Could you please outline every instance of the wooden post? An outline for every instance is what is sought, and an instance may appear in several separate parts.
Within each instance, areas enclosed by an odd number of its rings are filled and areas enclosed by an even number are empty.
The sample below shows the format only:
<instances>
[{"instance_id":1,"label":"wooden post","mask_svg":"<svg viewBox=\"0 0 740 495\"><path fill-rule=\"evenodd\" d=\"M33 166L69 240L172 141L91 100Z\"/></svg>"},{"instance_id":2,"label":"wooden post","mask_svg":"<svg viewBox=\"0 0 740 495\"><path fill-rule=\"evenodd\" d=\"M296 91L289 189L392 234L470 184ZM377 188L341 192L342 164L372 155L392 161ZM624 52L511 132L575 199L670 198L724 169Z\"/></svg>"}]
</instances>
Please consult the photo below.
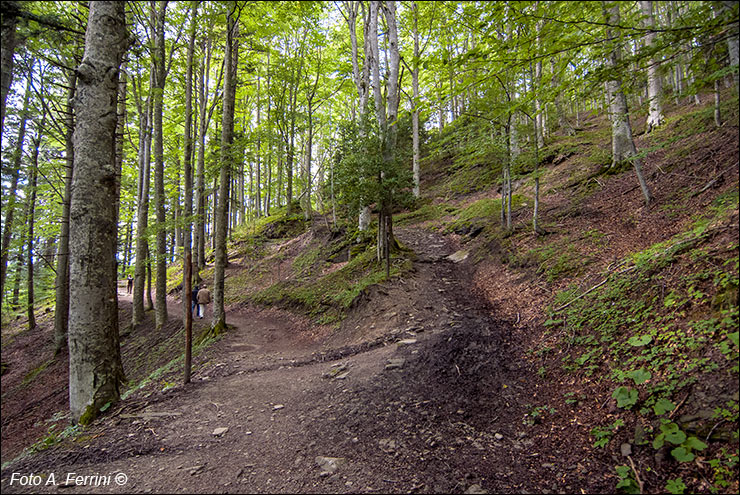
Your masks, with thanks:
<instances>
[{"instance_id":1,"label":"wooden post","mask_svg":"<svg viewBox=\"0 0 740 495\"><path fill-rule=\"evenodd\" d=\"M186 338L185 343L184 374L184 383L190 383L191 367L192 328L192 278L191 274L192 268L192 257L191 252L189 249L186 254L184 272L184 283L182 299L183 303L187 308L185 320L185 334Z\"/></svg>"},{"instance_id":2,"label":"wooden post","mask_svg":"<svg viewBox=\"0 0 740 495\"><path fill-rule=\"evenodd\" d=\"M385 251L384 253L385 257L386 279L388 279L390 274L390 246L389 241L390 243L389 226L390 228L389 221L389 215L385 215L384 218L385 223L384 234L385 238L384 247Z\"/></svg>"}]
</instances>

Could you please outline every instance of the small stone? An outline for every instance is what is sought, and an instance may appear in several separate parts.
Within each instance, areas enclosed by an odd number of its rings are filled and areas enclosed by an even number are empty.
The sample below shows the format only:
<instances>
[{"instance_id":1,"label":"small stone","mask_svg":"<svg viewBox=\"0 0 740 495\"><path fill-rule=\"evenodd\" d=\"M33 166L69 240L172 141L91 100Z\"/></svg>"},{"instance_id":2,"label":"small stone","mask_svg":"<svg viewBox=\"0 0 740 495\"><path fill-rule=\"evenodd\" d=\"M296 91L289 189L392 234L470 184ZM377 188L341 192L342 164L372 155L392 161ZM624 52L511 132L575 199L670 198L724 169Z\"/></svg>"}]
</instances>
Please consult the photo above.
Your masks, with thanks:
<instances>
[{"instance_id":1,"label":"small stone","mask_svg":"<svg viewBox=\"0 0 740 495\"><path fill-rule=\"evenodd\" d=\"M398 346L412 345L417 343L417 339L410 338L408 339L403 339L397 342Z\"/></svg>"},{"instance_id":2,"label":"small stone","mask_svg":"<svg viewBox=\"0 0 740 495\"><path fill-rule=\"evenodd\" d=\"M497 432L494 436L495 439L497 440L501 440L505 437L502 434L498 433Z\"/></svg>"},{"instance_id":3,"label":"small stone","mask_svg":"<svg viewBox=\"0 0 740 495\"><path fill-rule=\"evenodd\" d=\"M622 443L620 447L620 450L623 457L627 457L631 455L632 453L632 448L631 444L627 443Z\"/></svg>"},{"instance_id":4,"label":"small stone","mask_svg":"<svg viewBox=\"0 0 740 495\"><path fill-rule=\"evenodd\" d=\"M469 253L468 252L464 250L460 250L448 256L447 259L455 263L458 263L464 260L468 257Z\"/></svg>"},{"instance_id":5,"label":"small stone","mask_svg":"<svg viewBox=\"0 0 740 495\"><path fill-rule=\"evenodd\" d=\"M283 409L285 406L281 404L279 404L274 406L273 405L273 410L275 411Z\"/></svg>"},{"instance_id":6,"label":"small stone","mask_svg":"<svg viewBox=\"0 0 740 495\"><path fill-rule=\"evenodd\" d=\"M230 429L227 427L219 427L214 430L212 434L215 436L219 437L225 434Z\"/></svg>"},{"instance_id":7,"label":"small stone","mask_svg":"<svg viewBox=\"0 0 740 495\"><path fill-rule=\"evenodd\" d=\"M338 468L346 462L344 458L334 457L321 456L317 456L315 459L316 464L322 469L319 475L322 477L328 476L335 473Z\"/></svg>"},{"instance_id":8,"label":"small stone","mask_svg":"<svg viewBox=\"0 0 740 495\"><path fill-rule=\"evenodd\" d=\"M405 359L403 358L393 358L389 359L385 367L386 371L387 370L399 369L402 368L405 363Z\"/></svg>"},{"instance_id":9,"label":"small stone","mask_svg":"<svg viewBox=\"0 0 740 495\"><path fill-rule=\"evenodd\" d=\"M489 492L481 487L479 484L473 484L463 493L468 494L488 494Z\"/></svg>"}]
</instances>

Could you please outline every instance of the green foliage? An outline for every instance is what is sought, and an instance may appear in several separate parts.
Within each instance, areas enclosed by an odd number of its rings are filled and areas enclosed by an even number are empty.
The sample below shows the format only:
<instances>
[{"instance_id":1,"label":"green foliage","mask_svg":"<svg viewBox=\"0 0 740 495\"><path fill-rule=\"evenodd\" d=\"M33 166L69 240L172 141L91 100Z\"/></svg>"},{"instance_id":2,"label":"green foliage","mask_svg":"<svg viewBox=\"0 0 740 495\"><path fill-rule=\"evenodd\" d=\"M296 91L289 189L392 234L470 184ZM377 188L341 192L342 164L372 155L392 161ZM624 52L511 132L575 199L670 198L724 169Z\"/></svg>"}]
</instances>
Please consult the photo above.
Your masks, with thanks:
<instances>
[{"instance_id":1,"label":"green foliage","mask_svg":"<svg viewBox=\"0 0 740 495\"><path fill-rule=\"evenodd\" d=\"M615 488L621 493L634 494L641 494L639 486L634 478L633 473L630 467L625 465L615 466L616 472L620 479Z\"/></svg>"},{"instance_id":2,"label":"green foliage","mask_svg":"<svg viewBox=\"0 0 740 495\"><path fill-rule=\"evenodd\" d=\"M664 414L675 409L675 404L671 401L665 398L659 398L653 406L653 410L656 416L659 416Z\"/></svg>"},{"instance_id":3,"label":"green foliage","mask_svg":"<svg viewBox=\"0 0 740 495\"><path fill-rule=\"evenodd\" d=\"M617 399L617 407L628 409L630 409L633 405L637 403L638 398L638 394L637 390L623 386L619 386L612 394L613 398Z\"/></svg>"},{"instance_id":4,"label":"green foliage","mask_svg":"<svg viewBox=\"0 0 740 495\"><path fill-rule=\"evenodd\" d=\"M345 312L366 289L385 280L385 269L377 262L374 244L365 244L362 251L353 255L349 262L340 268L323 275L318 273L313 276L279 282L253 294L252 299L261 304L292 306L302 309L323 323L334 323L341 320ZM397 259L392 262L391 277L397 276L410 267L401 259ZM309 254L299 262L303 268L307 266Z\"/></svg>"},{"instance_id":5,"label":"green foliage","mask_svg":"<svg viewBox=\"0 0 740 495\"><path fill-rule=\"evenodd\" d=\"M411 172L400 152L405 149L399 145L397 151L390 159L383 154L383 143L379 136L378 130L368 124L362 128L357 123L347 122L340 129L340 143L334 158L334 187L338 191L337 198L340 204L348 207L353 215L362 207L372 204L400 204L410 200Z\"/></svg>"},{"instance_id":6,"label":"green foliage","mask_svg":"<svg viewBox=\"0 0 740 495\"><path fill-rule=\"evenodd\" d=\"M683 494L687 487L681 478L672 479L668 480L666 484L665 489L668 493L675 494Z\"/></svg>"},{"instance_id":7,"label":"green foliage","mask_svg":"<svg viewBox=\"0 0 740 495\"><path fill-rule=\"evenodd\" d=\"M618 427L624 426L624 420L617 418L612 424L605 428L596 427L591 430L591 435L594 437L595 441L593 445L596 448L602 448L606 446L609 442L614 433L620 428Z\"/></svg>"}]
</instances>

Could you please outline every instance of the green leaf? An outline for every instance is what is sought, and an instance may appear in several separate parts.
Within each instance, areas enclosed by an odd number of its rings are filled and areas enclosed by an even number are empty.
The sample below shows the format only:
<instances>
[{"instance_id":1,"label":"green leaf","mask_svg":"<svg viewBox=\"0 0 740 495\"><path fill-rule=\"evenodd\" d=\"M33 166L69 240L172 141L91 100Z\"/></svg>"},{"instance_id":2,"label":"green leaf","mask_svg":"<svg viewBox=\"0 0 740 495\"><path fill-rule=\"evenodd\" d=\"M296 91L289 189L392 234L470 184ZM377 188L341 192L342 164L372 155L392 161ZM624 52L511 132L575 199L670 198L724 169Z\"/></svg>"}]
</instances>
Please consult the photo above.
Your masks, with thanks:
<instances>
[{"instance_id":1,"label":"green leaf","mask_svg":"<svg viewBox=\"0 0 740 495\"><path fill-rule=\"evenodd\" d=\"M670 400L663 398L659 398L653 406L654 413L657 415L661 415L667 413L665 412L671 411L675 408L675 404Z\"/></svg>"},{"instance_id":2,"label":"green leaf","mask_svg":"<svg viewBox=\"0 0 740 495\"><path fill-rule=\"evenodd\" d=\"M678 427L678 425L672 422L668 422L661 425L660 429L666 440L676 445L680 445L686 440L686 436L684 432Z\"/></svg>"},{"instance_id":3,"label":"green leaf","mask_svg":"<svg viewBox=\"0 0 740 495\"><path fill-rule=\"evenodd\" d=\"M672 479L667 482L665 489L668 492L672 494L679 494L677 495L683 494L686 488L687 488L681 478L675 478L677 479Z\"/></svg>"},{"instance_id":4,"label":"green leaf","mask_svg":"<svg viewBox=\"0 0 740 495\"><path fill-rule=\"evenodd\" d=\"M644 335L642 336L634 336L628 339L628 343L633 346L637 347L644 346L648 344L652 341L652 335Z\"/></svg>"},{"instance_id":5,"label":"green leaf","mask_svg":"<svg viewBox=\"0 0 740 495\"><path fill-rule=\"evenodd\" d=\"M651 379L651 373L642 369L635 370L629 373L629 375L634 381L636 386L643 383Z\"/></svg>"},{"instance_id":6,"label":"green leaf","mask_svg":"<svg viewBox=\"0 0 740 495\"><path fill-rule=\"evenodd\" d=\"M692 436L687 439L683 444L685 447L696 450L704 450L708 446L696 437Z\"/></svg>"},{"instance_id":7,"label":"green leaf","mask_svg":"<svg viewBox=\"0 0 740 495\"><path fill-rule=\"evenodd\" d=\"M619 465L621 466L616 466L615 469L620 478L627 478L629 477L631 473L630 471L630 467L625 465Z\"/></svg>"},{"instance_id":8,"label":"green leaf","mask_svg":"<svg viewBox=\"0 0 740 495\"><path fill-rule=\"evenodd\" d=\"M657 435L652 444L654 449L657 450L663 447L665 439L665 435L661 433L661 434Z\"/></svg>"},{"instance_id":9,"label":"green leaf","mask_svg":"<svg viewBox=\"0 0 740 495\"><path fill-rule=\"evenodd\" d=\"M689 462L694 461L695 455L684 447L675 447L671 452L672 456L680 462Z\"/></svg>"},{"instance_id":10,"label":"green leaf","mask_svg":"<svg viewBox=\"0 0 740 495\"><path fill-rule=\"evenodd\" d=\"M613 398L617 399L617 406L621 408L629 408L637 402L638 398L638 392L628 387L621 386L616 389L615 390L612 395Z\"/></svg>"},{"instance_id":11,"label":"green leaf","mask_svg":"<svg viewBox=\"0 0 740 495\"><path fill-rule=\"evenodd\" d=\"M670 432L665 434L665 439L675 445L681 444L686 440L686 436L684 432L680 430Z\"/></svg>"},{"instance_id":12,"label":"green leaf","mask_svg":"<svg viewBox=\"0 0 740 495\"><path fill-rule=\"evenodd\" d=\"M733 342L736 347L740 347L740 340L739 342L740 336L740 332L736 331L727 335L728 338Z\"/></svg>"}]
</instances>

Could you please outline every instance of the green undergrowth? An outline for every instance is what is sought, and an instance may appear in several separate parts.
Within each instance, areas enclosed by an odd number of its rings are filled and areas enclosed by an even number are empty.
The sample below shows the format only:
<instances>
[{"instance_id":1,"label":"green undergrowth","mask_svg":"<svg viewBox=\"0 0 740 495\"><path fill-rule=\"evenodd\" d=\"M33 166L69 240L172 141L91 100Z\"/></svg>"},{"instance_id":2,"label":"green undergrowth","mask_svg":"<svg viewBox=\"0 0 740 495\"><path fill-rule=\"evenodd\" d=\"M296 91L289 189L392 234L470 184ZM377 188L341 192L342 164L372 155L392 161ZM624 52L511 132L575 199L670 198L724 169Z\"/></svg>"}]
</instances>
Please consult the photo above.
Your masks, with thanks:
<instances>
[{"instance_id":1,"label":"green undergrowth","mask_svg":"<svg viewBox=\"0 0 740 495\"><path fill-rule=\"evenodd\" d=\"M361 294L369 287L386 281L385 269L376 259L375 244L368 243L355 246L348 246L350 258L342 267L326 270L326 274L316 271L309 271L308 267L315 267L323 255L320 247L305 252L294 261L293 266L299 277L281 281L252 295L252 300L261 304L274 305L298 309L308 314L321 324L330 324L339 322ZM392 260L389 277L394 278L410 268L410 263L405 258L395 255ZM321 264L317 266L328 267Z\"/></svg>"},{"instance_id":2,"label":"green undergrowth","mask_svg":"<svg viewBox=\"0 0 740 495\"><path fill-rule=\"evenodd\" d=\"M590 428L595 448L607 448L620 431L620 441L631 443L633 448L666 456L672 462L649 468L673 487L690 480L668 477L694 470L694 483L703 476L711 482L713 491L725 490L737 475L738 444L738 264L738 240L724 235L739 204L736 190L717 198L710 208L710 215L695 220L692 229L630 256L604 274L603 284L589 288L571 287L556 294L548 310L549 318L544 325L558 337L562 370L608 389L617 406L616 418ZM636 487L625 470L618 488L628 491ZM619 451L619 442L610 445ZM673 414L681 406L681 414Z\"/></svg>"},{"instance_id":3,"label":"green undergrowth","mask_svg":"<svg viewBox=\"0 0 740 495\"><path fill-rule=\"evenodd\" d=\"M131 394L155 384L157 389L165 390L174 386L174 382L165 380L166 377L174 372L178 372L182 370L184 361L184 352L180 353L178 352L175 357L168 361L163 365L155 369L150 373L139 380L135 382L128 383L126 391L121 395L121 400L126 400ZM221 338L223 334L216 336L211 335L210 330L207 328L193 337L192 357L195 358L209 346ZM182 343L185 339L184 330L183 328L169 339L158 346L153 350L152 354L168 355L172 355L172 346L175 345L178 349L182 347ZM147 366L146 362L141 364L151 370L154 366Z\"/></svg>"}]
</instances>

